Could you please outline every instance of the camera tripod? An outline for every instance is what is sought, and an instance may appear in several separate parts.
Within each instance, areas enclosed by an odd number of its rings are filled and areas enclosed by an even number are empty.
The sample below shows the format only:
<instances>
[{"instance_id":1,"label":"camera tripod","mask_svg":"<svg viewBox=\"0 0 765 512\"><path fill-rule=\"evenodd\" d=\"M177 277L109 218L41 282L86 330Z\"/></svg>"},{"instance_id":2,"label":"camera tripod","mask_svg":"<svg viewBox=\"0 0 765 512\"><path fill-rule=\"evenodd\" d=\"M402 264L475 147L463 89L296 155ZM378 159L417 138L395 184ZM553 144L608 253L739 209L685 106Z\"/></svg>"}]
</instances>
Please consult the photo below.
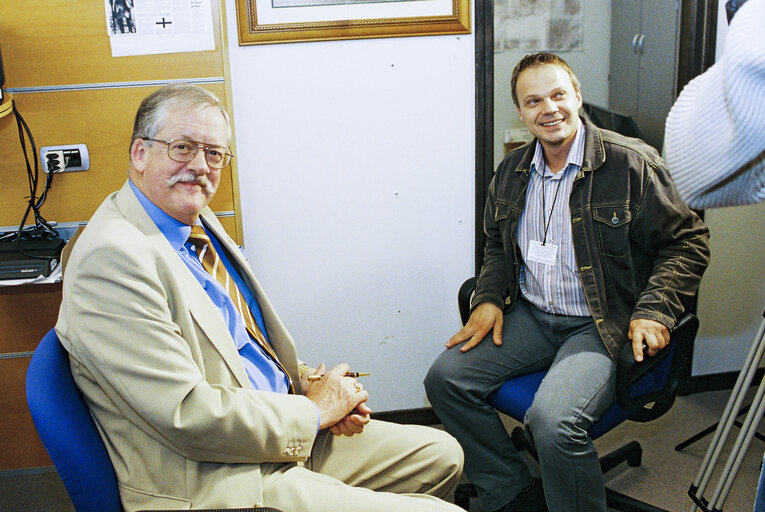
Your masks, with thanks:
<instances>
[{"instance_id":1,"label":"camera tripod","mask_svg":"<svg viewBox=\"0 0 765 512\"><path fill-rule=\"evenodd\" d=\"M689 489L688 493L693 502L689 512L694 512L699 508L705 512L722 512L722 507L728 495L757 428L765 412L765 378L761 381L732 449L725 466L720 474L718 483L711 496L708 500L703 495L718 462L724 446L739 415L743 413L742 404L746 393L752 383L757 369L765 356L765 311L763 311L763 320L735 384L730 397L702 463L698 475Z\"/></svg>"}]
</instances>

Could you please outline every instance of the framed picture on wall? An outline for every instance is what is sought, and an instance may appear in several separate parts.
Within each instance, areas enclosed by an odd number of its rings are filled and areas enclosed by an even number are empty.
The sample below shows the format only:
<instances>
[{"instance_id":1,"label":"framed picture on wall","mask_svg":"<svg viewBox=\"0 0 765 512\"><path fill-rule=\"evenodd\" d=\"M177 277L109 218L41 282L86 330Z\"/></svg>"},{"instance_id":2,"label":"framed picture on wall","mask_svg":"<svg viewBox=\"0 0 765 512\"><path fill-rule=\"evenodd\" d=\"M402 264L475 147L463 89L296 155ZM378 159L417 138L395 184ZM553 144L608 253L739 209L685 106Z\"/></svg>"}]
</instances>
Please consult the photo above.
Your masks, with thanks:
<instances>
[{"instance_id":1,"label":"framed picture on wall","mask_svg":"<svg viewBox=\"0 0 765 512\"><path fill-rule=\"evenodd\" d=\"M240 45L365 38L457 34L470 32L470 11L469 0L236 0L239 41Z\"/></svg>"}]
</instances>

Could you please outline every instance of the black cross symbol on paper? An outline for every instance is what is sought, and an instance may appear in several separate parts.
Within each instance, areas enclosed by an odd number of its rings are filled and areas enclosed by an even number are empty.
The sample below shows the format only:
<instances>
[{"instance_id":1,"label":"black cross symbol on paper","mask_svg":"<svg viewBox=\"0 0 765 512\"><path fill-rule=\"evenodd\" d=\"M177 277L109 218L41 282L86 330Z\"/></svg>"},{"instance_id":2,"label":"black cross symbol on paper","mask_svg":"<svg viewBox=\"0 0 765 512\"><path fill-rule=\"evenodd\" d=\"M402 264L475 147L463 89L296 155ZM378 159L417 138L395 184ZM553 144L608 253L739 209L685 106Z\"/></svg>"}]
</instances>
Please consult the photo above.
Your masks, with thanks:
<instances>
[{"instance_id":1,"label":"black cross symbol on paper","mask_svg":"<svg viewBox=\"0 0 765 512\"><path fill-rule=\"evenodd\" d=\"M154 23L160 26L161 24L163 29L166 28L166 25L171 24L173 23L170 21L166 21L164 17L163 16L162 21Z\"/></svg>"}]
</instances>

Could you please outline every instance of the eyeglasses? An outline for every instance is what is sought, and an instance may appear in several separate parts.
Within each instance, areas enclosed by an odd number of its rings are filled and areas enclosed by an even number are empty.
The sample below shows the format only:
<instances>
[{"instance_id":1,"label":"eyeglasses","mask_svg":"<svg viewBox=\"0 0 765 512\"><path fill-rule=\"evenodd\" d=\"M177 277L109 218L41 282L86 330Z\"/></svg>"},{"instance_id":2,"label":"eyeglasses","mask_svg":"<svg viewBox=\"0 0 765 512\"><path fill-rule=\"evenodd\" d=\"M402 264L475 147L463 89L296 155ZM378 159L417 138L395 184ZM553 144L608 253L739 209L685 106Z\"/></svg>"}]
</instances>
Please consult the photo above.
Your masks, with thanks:
<instances>
[{"instance_id":1,"label":"eyeglasses","mask_svg":"<svg viewBox=\"0 0 765 512\"><path fill-rule=\"evenodd\" d=\"M212 168L220 169L227 166L234 155L228 151L225 147L210 145L198 142L181 139L177 139L166 141L149 138L142 138L143 140L161 143L167 145L167 153L170 159L180 163L184 163L189 162L194 159L200 148L204 151L206 162Z\"/></svg>"}]
</instances>

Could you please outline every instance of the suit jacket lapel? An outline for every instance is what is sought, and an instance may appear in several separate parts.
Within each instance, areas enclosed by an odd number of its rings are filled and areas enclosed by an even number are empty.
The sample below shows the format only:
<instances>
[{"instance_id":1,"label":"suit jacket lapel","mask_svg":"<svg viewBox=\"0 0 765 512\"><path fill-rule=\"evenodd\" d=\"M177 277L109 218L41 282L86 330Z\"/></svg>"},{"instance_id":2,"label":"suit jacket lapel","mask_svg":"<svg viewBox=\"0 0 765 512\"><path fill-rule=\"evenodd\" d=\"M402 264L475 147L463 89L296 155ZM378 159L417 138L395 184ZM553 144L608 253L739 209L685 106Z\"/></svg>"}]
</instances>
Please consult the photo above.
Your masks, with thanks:
<instances>
[{"instance_id":1,"label":"suit jacket lapel","mask_svg":"<svg viewBox=\"0 0 765 512\"><path fill-rule=\"evenodd\" d=\"M297 370L297 357L294 342L286 329L280 320L245 258L235 242L227 233L213 213L209 208L205 208L201 214L202 223L217 237L227 254L231 263L235 266L245 282L255 296L262 312L269 340L281 363L287 371L294 382L299 382Z\"/></svg>"},{"instance_id":2,"label":"suit jacket lapel","mask_svg":"<svg viewBox=\"0 0 765 512\"><path fill-rule=\"evenodd\" d=\"M184 302L209 341L221 356L240 385L245 388L251 388L251 384L233 340L223 319L207 294L147 213L136 197L127 182L118 193L116 199L117 205L129 221L138 227L172 264L174 278L183 291Z\"/></svg>"}]
</instances>

